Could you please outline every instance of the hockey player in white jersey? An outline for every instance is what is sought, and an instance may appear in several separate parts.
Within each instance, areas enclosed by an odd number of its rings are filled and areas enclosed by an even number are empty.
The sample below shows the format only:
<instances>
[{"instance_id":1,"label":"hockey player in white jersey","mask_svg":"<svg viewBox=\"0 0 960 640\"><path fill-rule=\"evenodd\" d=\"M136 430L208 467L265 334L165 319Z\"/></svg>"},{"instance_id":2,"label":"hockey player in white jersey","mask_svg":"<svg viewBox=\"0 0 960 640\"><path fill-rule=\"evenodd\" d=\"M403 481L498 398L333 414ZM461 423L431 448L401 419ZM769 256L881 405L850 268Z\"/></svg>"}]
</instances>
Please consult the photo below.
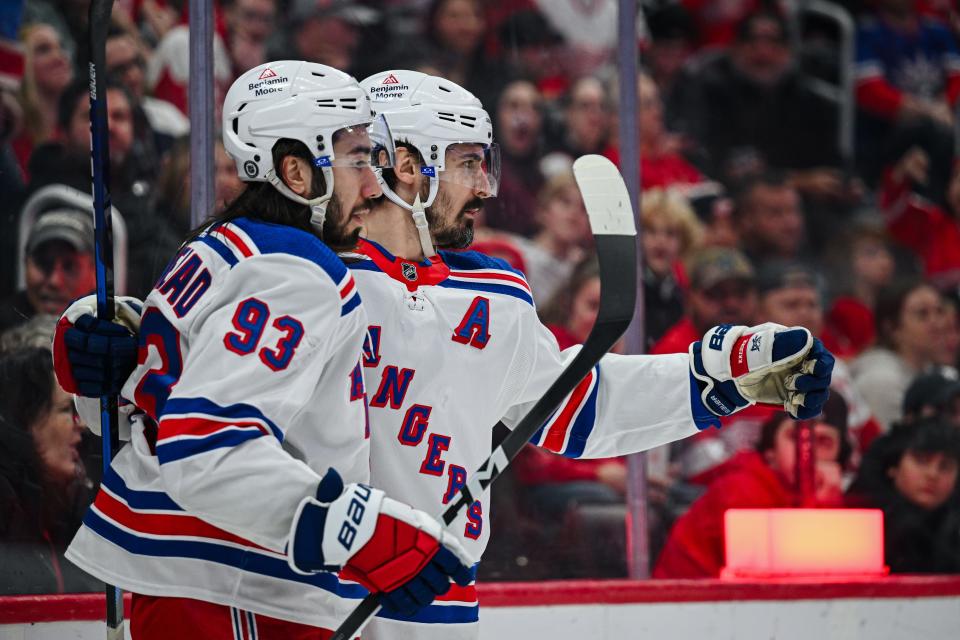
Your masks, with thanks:
<instances>
[{"instance_id":1,"label":"hockey player in white jersey","mask_svg":"<svg viewBox=\"0 0 960 640\"><path fill-rule=\"evenodd\" d=\"M119 315L140 326L136 366L121 392L145 412L132 421L130 441L117 455L66 556L86 571L134 594L130 628L134 640L169 638L321 638L336 626L366 589L381 592L386 606L409 612L449 589L451 579L468 585L472 561L434 519L367 486L369 434L359 356L368 321L352 276L319 237L335 240L344 220L363 214L380 191L370 160L392 158L389 135L376 136L368 98L353 78L329 67L294 60L265 64L242 75L229 90L224 107L224 142L248 187L224 212L192 237L170 263L140 309L130 301L119 300ZM62 367L64 354L103 346L118 359L109 369L123 369L124 353L97 337L97 329L111 330L85 312L93 301L75 303L57 326L58 378L67 391L83 391L85 372Z\"/></svg>"},{"instance_id":2,"label":"hockey player in white jersey","mask_svg":"<svg viewBox=\"0 0 960 640\"><path fill-rule=\"evenodd\" d=\"M370 398L372 476L418 508L434 513L450 500L472 470L489 454L492 428L499 420L514 425L552 382L576 350L559 351L551 334L539 323L525 279L501 261L473 252L452 252L434 247L464 249L472 241L472 218L496 189L498 170L489 117L474 96L447 80L408 71L397 70L374 75L363 82L379 113L384 114L399 146L393 167L383 171L384 196L359 220L365 237L352 255L344 255L371 316L363 362ZM535 438L538 445L572 457L607 456L635 452L689 435L756 399L742 396L730 379L761 367L781 368L765 381L806 391L805 406L791 408L796 413L815 415L824 400L832 359L806 332L775 328L717 327L705 339L710 348L704 357L697 342L690 356L607 356L569 397ZM364 638L473 638L477 632L478 610L475 589L454 587L448 595L410 617L384 611L364 630ZM484 495L450 528L477 558L489 539L489 506ZM764 347L735 365L730 356L762 342ZM350 220L337 233L346 236L359 221ZM798 377L801 360L812 375ZM427 209L421 213L415 204L417 196Z\"/></svg>"}]
</instances>

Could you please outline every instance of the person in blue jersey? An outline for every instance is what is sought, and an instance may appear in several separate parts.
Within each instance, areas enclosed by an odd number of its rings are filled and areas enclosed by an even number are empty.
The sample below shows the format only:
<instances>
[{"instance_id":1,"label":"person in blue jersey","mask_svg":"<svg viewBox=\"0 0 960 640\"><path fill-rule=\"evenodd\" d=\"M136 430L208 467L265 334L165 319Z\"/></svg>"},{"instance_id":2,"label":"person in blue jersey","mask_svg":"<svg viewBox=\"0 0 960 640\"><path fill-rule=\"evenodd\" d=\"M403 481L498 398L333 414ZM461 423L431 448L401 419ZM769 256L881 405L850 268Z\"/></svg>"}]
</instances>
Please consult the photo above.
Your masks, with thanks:
<instances>
[{"instance_id":1,"label":"person in blue jersey","mask_svg":"<svg viewBox=\"0 0 960 640\"><path fill-rule=\"evenodd\" d=\"M499 421L514 426L550 385L579 347L560 351L551 333L539 322L527 280L502 261L470 250L473 220L498 187L497 152L488 115L474 95L445 79L403 69L374 75L361 83L387 124L395 147L395 161L380 170L383 197L376 199L369 210L341 223L334 232L345 239L361 233L355 249L340 254L362 295L369 319L361 366L368 389L371 436L371 480L400 495L413 506L433 514L449 502L490 450L491 429ZM777 403L802 416L817 414L825 398L833 359L805 329L766 325L758 327L715 327L686 354L650 357L608 355L576 388L534 438L537 445L572 458L606 457L639 451L690 435L717 422L716 418L758 401ZM455 585L440 600L412 614L385 609L364 629L364 639L437 638L477 638L479 617L475 586ZM488 495L484 495L447 528L473 558L480 556L490 536Z\"/></svg>"},{"instance_id":2,"label":"person in blue jersey","mask_svg":"<svg viewBox=\"0 0 960 640\"><path fill-rule=\"evenodd\" d=\"M140 331L135 350L121 339L110 344L109 386L133 402L140 412L130 419L128 435L66 556L92 575L132 592L131 632L134 640L169 638L325 638L366 591L380 592L386 609L409 615L450 589L452 581L468 585L473 562L456 539L427 514L392 499L368 485L369 447L366 398L359 361L368 322L354 279L326 243L349 242L343 222L362 217L381 192L370 160L390 163L392 143L370 111L370 101L354 78L322 64L279 60L243 73L227 94L223 111L224 143L247 187L227 208L195 231L169 264L142 305L118 298L118 316ZM90 297L75 303L59 322L54 348L62 355L98 349L97 333L128 329L94 319ZM89 369L58 366L58 381L68 392L90 392Z\"/></svg>"}]
</instances>

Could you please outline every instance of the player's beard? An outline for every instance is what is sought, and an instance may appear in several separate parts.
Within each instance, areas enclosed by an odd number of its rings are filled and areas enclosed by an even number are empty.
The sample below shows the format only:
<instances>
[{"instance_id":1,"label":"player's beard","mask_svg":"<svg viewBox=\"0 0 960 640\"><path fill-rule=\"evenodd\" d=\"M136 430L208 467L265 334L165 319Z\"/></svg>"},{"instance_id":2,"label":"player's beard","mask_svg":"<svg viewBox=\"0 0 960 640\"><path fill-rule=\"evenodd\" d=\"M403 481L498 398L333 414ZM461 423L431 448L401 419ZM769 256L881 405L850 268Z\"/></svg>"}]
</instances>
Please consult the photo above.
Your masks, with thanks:
<instances>
[{"instance_id":1,"label":"player's beard","mask_svg":"<svg viewBox=\"0 0 960 640\"><path fill-rule=\"evenodd\" d=\"M483 206L483 200L475 197L464 204L451 221L446 221L447 213L452 207L450 198L441 190L437 195L433 204L425 211L435 245L439 248L452 249L465 249L472 244L474 236L473 219L468 219L465 212L469 209L481 210Z\"/></svg>"},{"instance_id":2,"label":"player's beard","mask_svg":"<svg viewBox=\"0 0 960 640\"><path fill-rule=\"evenodd\" d=\"M371 209L374 203L373 199L366 199L360 204L353 208L350 215L345 215L338 199L334 196L328 202L323 228L323 239L326 244L338 251L343 251L355 248L358 242L362 230L361 226L349 231L349 227L354 212Z\"/></svg>"}]
</instances>

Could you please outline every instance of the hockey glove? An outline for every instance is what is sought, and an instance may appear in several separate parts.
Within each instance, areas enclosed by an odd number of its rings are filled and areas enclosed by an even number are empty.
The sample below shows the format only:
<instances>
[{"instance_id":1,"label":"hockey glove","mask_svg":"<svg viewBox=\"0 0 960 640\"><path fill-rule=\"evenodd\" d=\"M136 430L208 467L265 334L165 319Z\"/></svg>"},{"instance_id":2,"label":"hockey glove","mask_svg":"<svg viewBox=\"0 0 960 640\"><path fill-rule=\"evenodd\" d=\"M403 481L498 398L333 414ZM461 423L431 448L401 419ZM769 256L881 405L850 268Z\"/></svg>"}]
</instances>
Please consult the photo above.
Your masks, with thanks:
<instances>
[{"instance_id":1,"label":"hockey glove","mask_svg":"<svg viewBox=\"0 0 960 640\"><path fill-rule=\"evenodd\" d=\"M813 337L807 329L800 327L787 328L772 322L752 327L733 325L720 325L708 330L702 341L693 343L690 348L691 373L696 382L704 406L717 416L726 416L755 403L778 406L796 419L808 419L818 416L829 394L828 390L835 360L819 340Z\"/></svg>"},{"instance_id":2,"label":"hockey glove","mask_svg":"<svg viewBox=\"0 0 960 640\"><path fill-rule=\"evenodd\" d=\"M132 297L115 297L115 315L118 322L109 322L96 318L96 296L90 295L74 301L61 316L56 327L53 347L55 375L59 384L66 392L88 397L117 394L136 364L138 339L135 333L139 328L141 302Z\"/></svg>"},{"instance_id":3,"label":"hockey glove","mask_svg":"<svg viewBox=\"0 0 960 640\"><path fill-rule=\"evenodd\" d=\"M339 571L342 577L359 583L370 591L381 594L381 604L387 610L406 615L412 614L449 590L451 578L461 586L468 586L473 578L471 570L473 562L456 538L442 530L441 524L426 513L386 497L383 491L361 484L344 485L338 473L331 468L322 479L315 498L307 498L302 502L294 519L288 552L288 561L293 570L301 574L322 571Z\"/></svg>"}]
</instances>

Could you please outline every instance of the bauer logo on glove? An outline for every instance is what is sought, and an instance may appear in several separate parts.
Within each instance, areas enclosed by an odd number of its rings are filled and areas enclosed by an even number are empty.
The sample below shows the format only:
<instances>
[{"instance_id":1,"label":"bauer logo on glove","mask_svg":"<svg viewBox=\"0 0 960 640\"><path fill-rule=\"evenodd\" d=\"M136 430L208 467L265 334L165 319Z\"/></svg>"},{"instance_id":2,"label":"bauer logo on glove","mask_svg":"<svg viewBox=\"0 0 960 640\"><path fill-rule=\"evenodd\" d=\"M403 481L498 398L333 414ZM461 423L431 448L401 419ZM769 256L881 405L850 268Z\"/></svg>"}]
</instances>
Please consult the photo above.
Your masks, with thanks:
<instances>
[{"instance_id":1,"label":"bauer logo on glove","mask_svg":"<svg viewBox=\"0 0 960 640\"><path fill-rule=\"evenodd\" d=\"M700 342L693 343L690 348L691 373L696 381L703 404L717 416L727 416L754 403L780 407L796 419L808 419L817 416L828 396L834 358L808 330L802 327L786 327L771 322L756 326L722 325L711 328Z\"/></svg>"}]
</instances>

